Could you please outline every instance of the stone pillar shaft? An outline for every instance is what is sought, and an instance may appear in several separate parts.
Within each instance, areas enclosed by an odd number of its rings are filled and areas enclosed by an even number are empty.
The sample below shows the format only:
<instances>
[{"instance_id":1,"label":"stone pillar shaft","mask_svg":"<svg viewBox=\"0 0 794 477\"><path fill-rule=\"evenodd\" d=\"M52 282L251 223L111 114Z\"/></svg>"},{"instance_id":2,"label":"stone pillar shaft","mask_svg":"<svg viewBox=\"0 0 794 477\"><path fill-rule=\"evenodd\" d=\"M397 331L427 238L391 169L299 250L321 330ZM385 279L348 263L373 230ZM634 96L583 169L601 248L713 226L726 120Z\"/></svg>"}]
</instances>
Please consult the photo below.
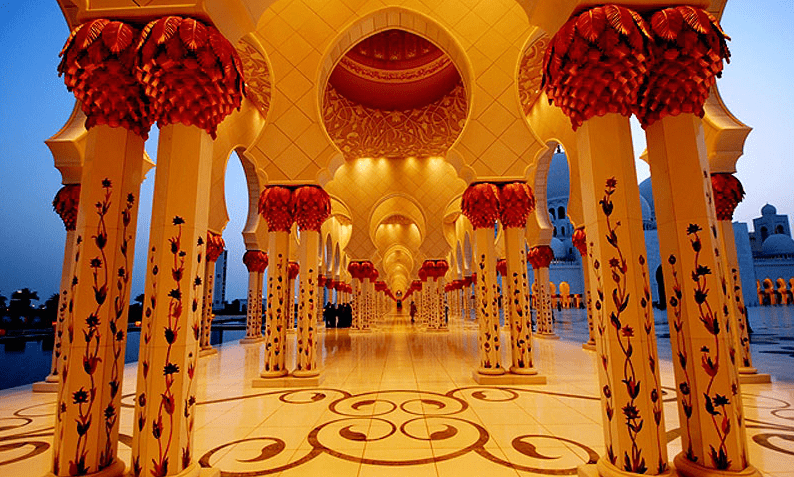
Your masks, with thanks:
<instances>
[{"instance_id":1,"label":"stone pillar shaft","mask_svg":"<svg viewBox=\"0 0 794 477\"><path fill-rule=\"evenodd\" d=\"M265 337L265 352L264 367L261 373L262 378L283 376L287 374L286 363L286 320L288 316L287 306L291 306L288 302L288 264L290 233L280 230L268 232L268 251L269 261L266 322Z\"/></svg>"},{"instance_id":2,"label":"stone pillar shaft","mask_svg":"<svg viewBox=\"0 0 794 477\"><path fill-rule=\"evenodd\" d=\"M97 126L88 131L85 162L80 195L81 206L78 213L73 249L67 251L71 269L63 329L65 334L58 363L60 376L53 444L53 473L60 476L92 474L104 469L111 474L120 474L123 465L117 458L120 404L126 342L130 282L133 264L139 190L143 175L143 138L125 129Z\"/></svg>"},{"instance_id":3,"label":"stone pillar shaft","mask_svg":"<svg viewBox=\"0 0 794 477\"><path fill-rule=\"evenodd\" d=\"M501 367L500 335L498 313L496 272L496 259L493 228L488 227L474 229L475 263L477 273L476 294L476 309L479 331L478 339L479 345L480 364L477 373L491 375L504 374L505 370Z\"/></svg>"},{"instance_id":4,"label":"stone pillar shaft","mask_svg":"<svg viewBox=\"0 0 794 477\"><path fill-rule=\"evenodd\" d=\"M510 327L512 364L510 368L511 372L521 374L534 374L532 348L532 328L531 315L527 313L528 305L526 300L527 292L527 270L526 253L524 245L524 229L516 227L504 228L507 274L502 278L504 294L503 301L506 307L506 317Z\"/></svg>"},{"instance_id":5,"label":"stone pillar shaft","mask_svg":"<svg viewBox=\"0 0 794 477\"><path fill-rule=\"evenodd\" d=\"M661 474L667 470L668 464L653 316L652 312L642 220L628 117L610 113L602 117L593 117L585 122L576 134L580 160L585 226L590 242L588 246L597 293L596 302L597 352L599 356L599 375L607 460L620 470L635 473Z\"/></svg>"},{"instance_id":6,"label":"stone pillar shaft","mask_svg":"<svg viewBox=\"0 0 794 477\"><path fill-rule=\"evenodd\" d=\"M661 256L664 264L666 294L669 298L668 314L676 378L683 451L681 455L686 460L711 469L740 471L748 466L742 404L729 326L728 279L723 276L716 220L702 122L691 113L677 116L668 116L646 127L649 159L656 208Z\"/></svg>"},{"instance_id":7,"label":"stone pillar shaft","mask_svg":"<svg viewBox=\"0 0 794 477\"><path fill-rule=\"evenodd\" d=\"M306 377L318 375L316 319L314 319L318 302L317 289L317 278L319 265L316 251L320 242L320 236L318 231L306 229L302 231L299 251L300 279L299 303L297 333L297 364L294 375Z\"/></svg>"},{"instance_id":8,"label":"stone pillar shaft","mask_svg":"<svg viewBox=\"0 0 794 477\"><path fill-rule=\"evenodd\" d=\"M256 270L249 270L248 289L248 303L246 317L246 335L244 339L246 343L257 342L261 341L263 337L261 324L262 310L263 278L263 274Z\"/></svg>"},{"instance_id":9,"label":"stone pillar shaft","mask_svg":"<svg viewBox=\"0 0 794 477\"><path fill-rule=\"evenodd\" d=\"M536 287L537 331L537 335L554 335L552 309L550 286L550 276L548 267L540 267L534 269Z\"/></svg>"},{"instance_id":10,"label":"stone pillar shaft","mask_svg":"<svg viewBox=\"0 0 794 477\"><path fill-rule=\"evenodd\" d=\"M133 472L137 475L172 475L192 465L192 444L196 394L193 380L197 362L200 331L199 300L203 297L202 280L209 205L206 193L211 183L212 140L208 133L196 127L174 124L160 129L149 245L149 260L146 281L146 308L142 330L132 453Z\"/></svg>"}]
</instances>

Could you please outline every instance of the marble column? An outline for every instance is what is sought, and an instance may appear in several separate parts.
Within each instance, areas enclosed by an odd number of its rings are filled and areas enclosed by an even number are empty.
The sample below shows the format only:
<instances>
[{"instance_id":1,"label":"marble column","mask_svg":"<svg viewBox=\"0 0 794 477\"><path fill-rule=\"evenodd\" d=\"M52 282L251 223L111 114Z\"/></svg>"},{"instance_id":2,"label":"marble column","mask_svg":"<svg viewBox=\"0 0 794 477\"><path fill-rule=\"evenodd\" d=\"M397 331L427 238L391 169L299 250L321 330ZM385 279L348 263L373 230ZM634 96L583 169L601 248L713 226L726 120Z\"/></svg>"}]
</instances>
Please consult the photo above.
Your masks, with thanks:
<instances>
[{"instance_id":1,"label":"marble column","mask_svg":"<svg viewBox=\"0 0 794 477\"><path fill-rule=\"evenodd\" d=\"M330 215L331 209L329 196L322 188L310 186L297 188L295 195L295 215L296 221L301 230L301 241L299 249L300 279L297 343L297 364L293 375L302 378L315 377L319 375L317 349L316 309L319 302L317 278L320 263L317 251L320 244L320 230L323 223Z\"/></svg>"},{"instance_id":2,"label":"marble column","mask_svg":"<svg viewBox=\"0 0 794 477\"><path fill-rule=\"evenodd\" d=\"M535 336L542 338L558 339L558 335L554 332L550 283L549 266L554 256L551 247L544 245L533 247L527 257L533 268L535 278L537 321L537 332Z\"/></svg>"},{"instance_id":3,"label":"marble column","mask_svg":"<svg viewBox=\"0 0 794 477\"><path fill-rule=\"evenodd\" d=\"M732 222L734 210L744 196L744 191L740 181L731 173L711 173L711 179L714 196L714 201L719 228L718 238L722 257L723 273L728 283L730 321L739 373L740 382L755 383L770 382L771 378L768 374L759 373L752 363L752 358L749 335L747 310L745 306L741 281L740 271Z\"/></svg>"},{"instance_id":4,"label":"marble column","mask_svg":"<svg viewBox=\"0 0 794 477\"><path fill-rule=\"evenodd\" d=\"M528 307L526 299L528 287L526 253L524 244L525 226L528 215L534 208L534 198L527 184L520 183L516 185L508 184L502 187L502 206L511 205L510 209L503 209L501 221L504 227L504 233L506 260L506 273L503 277L504 302L506 306L506 317L510 327L512 363L510 369L510 373L530 375L537 374L533 361L532 346L532 327L531 314L527 313ZM505 199L505 187L514 186L514 194L521 194L525 197L523 201ZM517 217L509 216L516 213Z\"/></svg>"},{"instance_id":5,"label":"marble column","mask_svg":"<svg viewBox=\"0 0 794 477\"><path fill-rule=\"evenodd\" d=\"M295 312L296 296L296 279L298 278L300 271L299 262L289 262L288 267L288 281L286 293L287 308L286 311L286 327L288 333L295 333L296 329L296 319L297 317Z\"/></svg>"},{"instance_id":6,"label":"marble column","mask_svg":"<svg viewBox=\"0 0 794 477\"><path fill-rule=\"evenodd\" d=\"M246 319L246 336L239 341L242 344L260 343L264 338L262 332L262 317L263 275L268 265L268 255L262 251L256 250L247 250L243 257L243 262L247 268L249 273L248 290L248 297Z\"/></svg>"},{"instance_id":7,"label":"marble column","mask_svg":"<svg viewBox=\"0 0 794 477\"><path fill-rule=\"evenodd\" d=\"M210 343L210 338L212 321L214 317L213 310L214 281L215 275L215 263L226 246L221 235L208 231L206 241L206 246L204 280L204 294L202 304L202 313L200 337L200 347L199 356L207 356L217 353Z\"/></svg>"},{"instance_id":8,"label":"marble column","mask_svg":"<svg viewBox=\"0 0 794 477\"><path fill-rule=\"evenodd\" d=\"M606 455L597 462L598 473L603 476L623 476L633 474L661 475L669 471L653 316L650 300L648 274L642 217L628 116L634 111L649 67L649 26L638 13L614 4L585 10L565 24L554 38L544 66L544 89L549 98L569 117L576 134L584 217L593 286L597 293L594 302L599 380ZM574 60L558 47L569 40L571 46L584 52L583 61ZM592 20L593 29L581 28Z\"/></svg>"},{"instance_id":9,"label":"marble column","mask_svg":"<svg viewBox=\"0 0 794 477\"><path fill-rule=\"evenodd\" d=\"M80 186L69 191L74 206L63 208L74 222L74 231L65 248L65 261L59 321L62 332L59 349L55 349L57 373L60 377L55 404L52 457L52 475L99 475L113 477L122 475L125 465L117 457L121 392L123 381L129 296L136 233L139 191L144 169L144 145L152 120L144 106L144 91L136 81L130 62L122 62L118 57L134 55L134 46L128 44L114 54L101 46L103 33L134 37L138 32L126 23L104 20L93 20L76 27L65 44L58 70L86 115L85 127L88 131Z\"/></svg>"},{"instance_id":10,"label":"marble column","mask_svg":"<svg viewBox=\"0 0 794 477\"><path fill-rule=\"evenodd\" d=\"M287 374L286 363L286 322L288 318L289 299L288 282L288 265L290 232L294 219L293 203L294 199L292 189L280 186L267 186L260 199L260 213L268 223L268 253L270 264L268 274L268 291L265 334L265 353L264 366L260 376L264 378L278 378Z\"/></svg>"},{"instance_id":11,"label":"marble column","mask_svg":"<svg viewBox=\"0 0 794 477\"><path fill-rule=\"evenodd\" d=\"M53 200L53 208L63 221L66 231L66 235L59 292L59 298L56 319L54 323L54 337L50 373L43 382L33 384L33 392L57 392L60 380L59 369L59 359L61 355L64 326L70 305L70 294L73 271L76 235L75 231L79 204L80 184L67 184L60 189Z\"/></svg>"},{"instance_id":12,"label":"marble column","mask_svg":"<svg viewBox=\"0 0 794 477\"><path fill-rule=\"evenodd\" d=\"M668 309L674 365L683 450L675 459L676 469L684 475L761 475L749 463L741 395L733 336L738 321L732 321L733 295L724 263L726 251L720 243L720 228L717 220L702 122L703 106L728 54L725 35L714 18L702 10L697 11L697 23L676 20L691 18L692 8L676 7L657 12L652 19L654 64L648 75L647 86L638 116L646 132L661 252L669 305ZM672 20L668 29L658 23ZM692 42L670 41L692 37Z\"/></svg>"},{"instance_id":13,"label":"marble column","mask_svg":"<svg viewBox=\"0 0 794 477\"><path fill-rule=\"evenodd\" d=\"M587 342L582 344L583 349L596 350L595 337L595 330L593 320L593 305L591 287L590 267L588 259L587 240L585 229L581 227L576 229L572 237L573 246L580 252L583 273L584 285L584 290L583 299L585 300L589 338Z\"/></svg>"},{"instance_id":14,"label":"marble column","mask_svg":"<svg viewBox=\"0 0 794 477\"><path fill-rule=\"evenodd\" d=\"M488 183L471 184L464 193L461 206L463 214L470 220L474 229L474 246L475 250L474 265L477 274L476 289L476 312L478 327L479 366L475 372L480 375L498 375L506 373L501 364L501 348L498 314L496 270L496 259L494 239L494 227L499 214L499 192L495 185Z\"/></svg>"},{"instance_id":15,"label":"marble column","mask_svg":"<svg viewBox=\"0 0 794 477\"><path fill-rule=\"evenodd\" d=\"M203 295L202 260L207 249L203 242L207 229L213 144L218 124L240 104L244 95L242 74L234 60L235 50L215 28L190 18L168 17L153 21L142 31L136 63L137 78L144 86L160 130L149 242L149 257L146 281L146 310L142 331L136 392L132 447L132 473L136 476L185 476L194 474L199 470L193 454L193 442L196 393L194 382L200 334L200 301ZM187 41L175 32L183 30L196 31L197 36ZM188 59L210 55L216 62L189 63ZM161 62L167 48L169 61ZM152 36L156 31L162 31L164 35Z\"/></svg>"}]
</instances>

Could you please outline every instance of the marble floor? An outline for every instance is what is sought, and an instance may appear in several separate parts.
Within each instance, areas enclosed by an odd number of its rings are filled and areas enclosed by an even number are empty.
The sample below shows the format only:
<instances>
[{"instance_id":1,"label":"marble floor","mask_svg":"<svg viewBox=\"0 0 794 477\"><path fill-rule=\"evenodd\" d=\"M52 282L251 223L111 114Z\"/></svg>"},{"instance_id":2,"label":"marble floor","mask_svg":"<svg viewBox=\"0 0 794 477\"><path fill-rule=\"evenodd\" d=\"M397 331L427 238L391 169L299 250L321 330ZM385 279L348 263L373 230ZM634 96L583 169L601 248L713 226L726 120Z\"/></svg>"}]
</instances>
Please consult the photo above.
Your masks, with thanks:
<instances>
[{"instance_id":1,"label":"marble floor","mask_svg":"<svg viewBox=\"0 0 794 477\"><path fill-rule=\"evenodd\" d=\"M219 468L225 476L470 476L496 477L538 474L575 475L577 466L597 459L604 451L594 353L582 350L580 342L534 340L535 367L549 379L547 385L478 387L471 376L476 360L476 331L454 323L449 333L428 333L413 327L404 316L387 316L374 332L325 331L323 348L324 380L317 389L259 389L250 385L261 369L262 345L225 344L218 347L219 354L201 359L197 374L199 387L195 442L201 465ZM41 476L50 469L55 395L32 393L29 385L0 392L0 476ZM768 476L794 476L794 382L742 386L751 463ZM671 362L661 362L662 383L666 393L665 415L670 461L680 450L679 426L674 398ZM129 464L136 364L126 366L119 457Z\"/></svg>"}]
</instances>

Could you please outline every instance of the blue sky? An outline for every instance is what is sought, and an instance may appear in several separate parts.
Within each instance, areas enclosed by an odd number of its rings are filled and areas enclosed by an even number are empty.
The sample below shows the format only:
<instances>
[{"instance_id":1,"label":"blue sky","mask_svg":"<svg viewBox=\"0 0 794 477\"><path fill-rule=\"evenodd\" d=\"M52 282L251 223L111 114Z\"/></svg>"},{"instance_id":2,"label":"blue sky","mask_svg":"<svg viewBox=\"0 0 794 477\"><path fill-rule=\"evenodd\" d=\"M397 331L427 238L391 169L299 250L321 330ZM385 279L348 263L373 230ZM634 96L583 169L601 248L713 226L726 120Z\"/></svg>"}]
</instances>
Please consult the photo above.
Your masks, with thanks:
<instances>
[{"instance_id":1,"label":"blue sky","mask_svg":"<svg viewBox=\"0 0 794 477\"><path fill-rule=\"evenodd\" d=\"M65 233L60 218L52 211L51 200L61 185L61 178L43 141L58 131L69 117L74 101L57 74L58 54L69 33L56 2L52 0L0 2L0 95L0 161L3 173L0 185L0 294L7 296L15 289L27 287L37 291L42 299L58 291ZM776 205L780 214L794 215L794 169L791 156L794 149L791 114L794 109L794 95L788 90L794 79L794 59L789 50L794 43L794 3L790 0L729 0L722 25L733 40L730 44L733 57L718 85L726 104L739 119L754 128L746 143L745 154L738 164L738 175L748 194L735 213L735 220L750 222L767 202ZM241 261L244 248L241 235L247 209L245 181L240 161L232 157L227 172L227 202L231 220L224 235L229 251L227 299L246 296L247 273ZM154 171L142 185L136 251L146 250ZM136 253L132 296L142 293L144 285L144 254ZM153 128L146 150L156 158L156 128ZM635 149L641 152L644 147L643 137L635 135ZM644 179L649 174L646 166L639 164L638 179Z\"/></svg>"}]
</instances>

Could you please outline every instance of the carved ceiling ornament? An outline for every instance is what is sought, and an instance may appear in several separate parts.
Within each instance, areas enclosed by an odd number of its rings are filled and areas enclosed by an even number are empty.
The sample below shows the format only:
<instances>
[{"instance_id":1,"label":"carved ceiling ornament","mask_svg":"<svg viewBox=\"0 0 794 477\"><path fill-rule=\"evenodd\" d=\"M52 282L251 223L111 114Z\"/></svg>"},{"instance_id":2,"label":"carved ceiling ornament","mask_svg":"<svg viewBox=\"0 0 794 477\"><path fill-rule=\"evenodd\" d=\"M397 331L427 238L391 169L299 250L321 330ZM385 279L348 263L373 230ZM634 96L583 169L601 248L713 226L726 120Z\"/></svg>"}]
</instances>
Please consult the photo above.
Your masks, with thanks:
<instances>
[{"instance_id":1,"label":"carved ceiling ornament","mask_svg":"<svg viewBox=\"0 0 794 477\"><path fill-rule=\"evenodd\" d=\"M524 113L527 116L541 94L542 90L541 86L543 77L543 61L545 52L549 44L549 36L543 35L532 43L527 49L522 57L519 69L518 84L520 103Z\"/></svg>"},{"instance_id":2,"label":"carved ceiling ornament","mask_svg":"<svg viewBox=\"0 0 794 477\"><path fill-rule=\"evenodd\" d=\"M246 77L247 96L261 114L265 119L269 110L271 98L271 82L267 62L263 54L253 45L244 38L238 42L236 48L241 60Z\"/></svg>"},{"instance_id":3,"label":"carved ceiling ornament","mask_svg":"<svg viewBox=\"0 0 794 477\"><path fill-rule=\"evenodd\" d=\"M460 82L451 92L439 100L421 108L397 111L381 110L367 107L351 101L340 94L329 84L326 89L323 104L323 119L329 135L347 160L365 157L428 157L444 155L456 140L464 126L467 112L466 92L463 86Z\"/></svg>"}]
</instances>

